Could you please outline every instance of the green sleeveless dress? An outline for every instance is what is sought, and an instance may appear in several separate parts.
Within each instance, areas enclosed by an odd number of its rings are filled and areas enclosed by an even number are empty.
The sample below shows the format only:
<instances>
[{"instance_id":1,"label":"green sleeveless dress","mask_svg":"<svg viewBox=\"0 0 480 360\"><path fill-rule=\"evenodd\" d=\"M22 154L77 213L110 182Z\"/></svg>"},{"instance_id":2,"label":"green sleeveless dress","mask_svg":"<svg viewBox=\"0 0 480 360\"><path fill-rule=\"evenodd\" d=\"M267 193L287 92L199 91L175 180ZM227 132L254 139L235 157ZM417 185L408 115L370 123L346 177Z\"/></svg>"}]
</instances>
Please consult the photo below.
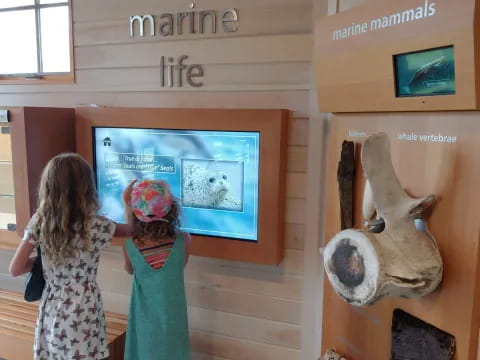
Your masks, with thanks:
<instances>
[{"instance_id":1,"label":"green sleeveless dress","mask_svg":"<svg viewBox=\"0 0 480 360\"><path fill-rule=\"evenodd\" d=\"M187 311L184 283L184 268L185 246L183 235L179 234L163 267L155 271L146 261L131 239L126 240L126 250L132 265L134 273L126 339L125 360L190 360L190 355Z\"/></svg>"}]
</instances>

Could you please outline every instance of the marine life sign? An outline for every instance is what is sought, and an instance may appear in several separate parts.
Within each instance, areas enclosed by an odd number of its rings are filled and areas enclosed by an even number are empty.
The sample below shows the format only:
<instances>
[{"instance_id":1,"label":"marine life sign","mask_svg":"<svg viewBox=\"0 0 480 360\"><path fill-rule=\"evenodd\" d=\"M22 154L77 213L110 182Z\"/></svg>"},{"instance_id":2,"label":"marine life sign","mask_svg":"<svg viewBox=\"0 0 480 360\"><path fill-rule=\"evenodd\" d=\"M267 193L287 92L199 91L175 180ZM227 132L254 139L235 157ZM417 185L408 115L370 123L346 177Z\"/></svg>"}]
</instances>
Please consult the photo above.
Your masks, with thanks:
<instances>
[{"instance_id":1,"label":"marine life sign","mask_svg":"<svg viewBox=\"0 0 480 360\"><path fill-rule=\"evenodd\" d=\"M192 7L190 11L174 13L163 13L159 16L155 16L151 14L137 15L130 16L129 21L129 30L130 38L140 38L160 36L162 37L179 36L186 34L197 34L201 35L208 34L216 34L218 30L224 33L236 32L238 29L238 13L236 9L231 8L220 11L210 10L195 11ZM161 55L159 61L161 78L160 83L160 87L183 87L185 84L191 87L201 87L205 84L202 80L204 74L204 69L202 65L198 64L186 64L185 61L190 57L186 55L181 55L177 58L169 56Z\"/></svg>"}]
</instances>

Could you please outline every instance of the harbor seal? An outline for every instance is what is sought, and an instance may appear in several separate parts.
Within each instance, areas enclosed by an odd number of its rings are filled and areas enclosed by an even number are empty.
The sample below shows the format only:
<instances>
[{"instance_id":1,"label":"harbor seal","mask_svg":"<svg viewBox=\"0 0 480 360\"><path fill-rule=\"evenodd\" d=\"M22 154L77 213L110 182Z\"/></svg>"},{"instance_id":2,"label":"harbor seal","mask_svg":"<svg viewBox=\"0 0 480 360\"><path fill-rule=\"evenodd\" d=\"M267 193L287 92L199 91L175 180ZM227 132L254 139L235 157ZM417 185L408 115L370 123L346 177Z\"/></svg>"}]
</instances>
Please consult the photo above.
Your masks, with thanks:
<instances>
[{"instance_id":1,"label":"harbor seal","mask_svg":"<svg viewBox=\"0 0 480 360\"><path fill-rule=\"evenodd\" d=\"M202 207L238 211L242 211L242 205L240 201L234 198L229 194L230 186L228 175L222 171L206 169L196 164L188 164L183 167L182 206Z\"/></svg>"}]
</instances>

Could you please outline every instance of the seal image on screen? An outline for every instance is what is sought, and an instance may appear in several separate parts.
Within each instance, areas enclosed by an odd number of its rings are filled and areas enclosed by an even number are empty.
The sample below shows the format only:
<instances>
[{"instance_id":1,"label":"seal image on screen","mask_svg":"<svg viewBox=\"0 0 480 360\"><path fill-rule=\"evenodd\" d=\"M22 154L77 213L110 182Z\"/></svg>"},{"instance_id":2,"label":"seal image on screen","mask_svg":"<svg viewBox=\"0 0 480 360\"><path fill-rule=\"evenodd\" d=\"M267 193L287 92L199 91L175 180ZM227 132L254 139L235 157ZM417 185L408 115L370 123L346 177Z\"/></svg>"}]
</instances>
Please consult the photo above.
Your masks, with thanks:
<instances>
[{"instance_id":1,"label":"seal image on screen","mask_svg":"<svg viewBox=\"0 0 480 360\"><path fill-rule=\"evenodd\" d=\"M183 167L182 205L185 206L227 210L238 211L242 211L242 204L240 200L236 199L229 194L230 188L229 175L222 171L205 168L196 164L188 164Z\"/></svg>"}]
</instances>

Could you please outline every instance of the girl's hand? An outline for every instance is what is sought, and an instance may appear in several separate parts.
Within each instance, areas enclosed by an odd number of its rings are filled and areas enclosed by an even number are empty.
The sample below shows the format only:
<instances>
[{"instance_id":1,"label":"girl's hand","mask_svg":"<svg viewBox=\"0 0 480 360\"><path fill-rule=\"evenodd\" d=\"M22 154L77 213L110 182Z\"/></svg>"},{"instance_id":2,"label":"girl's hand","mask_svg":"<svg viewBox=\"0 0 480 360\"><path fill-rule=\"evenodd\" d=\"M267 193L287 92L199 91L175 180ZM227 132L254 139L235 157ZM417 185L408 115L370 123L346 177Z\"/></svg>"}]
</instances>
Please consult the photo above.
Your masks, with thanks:
<instances>
[{"instance_id":1,"label":"girl's hand","mask_svg":"<svg viewBox=\"0 0 480 360\"><path fill-rule=\"evenodd\" d=\"M134 179L127 187L123 192L122 195L122 199L125 205L129 207L130 205L131 195L135 182L136 184L137 179Z\"/></svg>"}]
</instances>

